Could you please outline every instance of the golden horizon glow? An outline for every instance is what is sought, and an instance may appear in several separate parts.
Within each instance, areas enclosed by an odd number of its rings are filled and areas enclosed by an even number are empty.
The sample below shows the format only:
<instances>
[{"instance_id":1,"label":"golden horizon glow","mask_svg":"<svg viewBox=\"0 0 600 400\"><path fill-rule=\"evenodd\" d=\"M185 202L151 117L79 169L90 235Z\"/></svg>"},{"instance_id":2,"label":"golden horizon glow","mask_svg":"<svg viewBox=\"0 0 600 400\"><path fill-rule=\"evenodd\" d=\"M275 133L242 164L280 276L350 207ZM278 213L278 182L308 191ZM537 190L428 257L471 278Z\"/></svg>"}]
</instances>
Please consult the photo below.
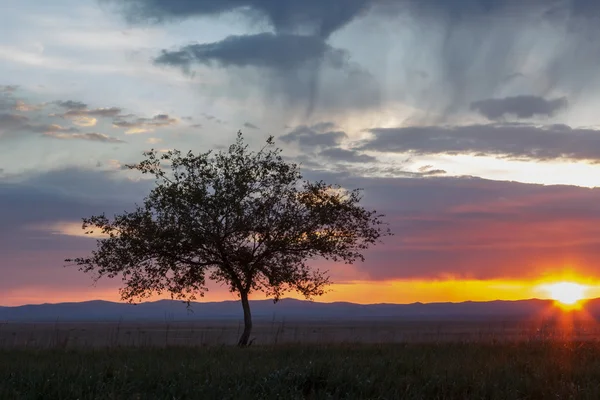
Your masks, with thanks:
<instances>
[{"instance_id":1,"label":"golden horizon glow","mask_svg":"<svg viewBox=\"0 0 600 400\"><path fill-rule=\"evenodd\" d=\"M479 301L493 301L498 300L511 301L533 299L553 299L563 310L580 308L585 299L600 297L600 286L596 280L582 278L573 274L560 274L538 280L483 280L450 278L442 280L413 279L380 281L350 280L334 283L324 295L313 299L318 302L328 303L335 302L349 302L361 304L393 303L397 304L450 302ZM0 306L12 306L32 304L95 300L120 301L119 291L120 281L103 280L99 286L90 287L88 283L73 284L67 291L60 287L45 287L41 286L16 288L3 293L3 298L0 302ZM582 300L576 302L571 306L558 300L559 294L555 296L547 288L554 288L557 283L570 283L584 288ZM198 298L197 301L204 302L234 300L238 298L220 285L211 283L205 297ZM251 300L268 299L261 293L252 293ZM146 301L170 298L167 293L160 296L153 296ZM287 293L285 297L303 299L298 293ZM556 286L557 290L564 286Z\"/></svg>"}]
</instances>

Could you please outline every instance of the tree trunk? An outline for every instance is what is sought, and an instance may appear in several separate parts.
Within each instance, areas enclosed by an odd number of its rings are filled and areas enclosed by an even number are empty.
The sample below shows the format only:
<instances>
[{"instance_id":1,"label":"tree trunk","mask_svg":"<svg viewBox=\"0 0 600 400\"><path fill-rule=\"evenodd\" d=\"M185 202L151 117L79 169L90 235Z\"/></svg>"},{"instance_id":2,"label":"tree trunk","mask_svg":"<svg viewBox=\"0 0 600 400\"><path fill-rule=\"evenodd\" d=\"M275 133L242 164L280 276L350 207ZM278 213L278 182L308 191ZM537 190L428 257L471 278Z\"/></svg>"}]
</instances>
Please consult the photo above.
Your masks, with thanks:
<instances>
[{"instance_id":1,"label":"tree trunk","mask_svg":"<svg viewBox=\"0 0 600 400\"><path fill-rule=\"evenodd\" d=\"M244 313L244 330L238 342L238 346L243 347L248 346L250 336L252 329L252 320L250 306L248 297L248 293L243 291L240 293L242 305Z\"/></svg>"}]
</instances>

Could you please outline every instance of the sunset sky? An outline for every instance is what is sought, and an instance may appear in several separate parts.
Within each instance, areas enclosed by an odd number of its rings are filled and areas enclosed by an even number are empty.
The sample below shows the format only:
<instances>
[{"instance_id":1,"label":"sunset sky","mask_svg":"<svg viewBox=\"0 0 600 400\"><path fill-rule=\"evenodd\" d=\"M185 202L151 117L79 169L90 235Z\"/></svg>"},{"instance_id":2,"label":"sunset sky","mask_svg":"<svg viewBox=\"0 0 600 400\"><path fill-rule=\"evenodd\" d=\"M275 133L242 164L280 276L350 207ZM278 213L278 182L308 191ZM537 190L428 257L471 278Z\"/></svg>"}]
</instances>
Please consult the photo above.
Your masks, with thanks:
<instances>
[{"instance_id":1,"label":"sunset sky","mask_svg":"<svg viewBox=\"0 0 600 400\"><path fill-rule=\"evenodd\" d=\"M364 188L364 205L385 213L395 235L366 253L366 262L348 266L316 260L314 265L329 270L335 283L320 301L349 301L358 303L516 299L548 296L538 284L565 280L589 285L588 297L600 296L600 188L600 90L600 3L596 0L20 0L1 5L0 23L0 305L103 299L119 300L120 280L104 280L94 287L90 276L64 266L64 258L83 256L95 247L95 238L84 237L80 218L105 212L110 215L132 209L148 192L152 184L122 167L141 159L143 151L153 148L200 152L232 144L239 129L254 148L272 135L290 161L300 162L304 176L351 188ZM204 300L213 301L235 298L225 288L212 284Z\"/></svg>"}]
</instances>

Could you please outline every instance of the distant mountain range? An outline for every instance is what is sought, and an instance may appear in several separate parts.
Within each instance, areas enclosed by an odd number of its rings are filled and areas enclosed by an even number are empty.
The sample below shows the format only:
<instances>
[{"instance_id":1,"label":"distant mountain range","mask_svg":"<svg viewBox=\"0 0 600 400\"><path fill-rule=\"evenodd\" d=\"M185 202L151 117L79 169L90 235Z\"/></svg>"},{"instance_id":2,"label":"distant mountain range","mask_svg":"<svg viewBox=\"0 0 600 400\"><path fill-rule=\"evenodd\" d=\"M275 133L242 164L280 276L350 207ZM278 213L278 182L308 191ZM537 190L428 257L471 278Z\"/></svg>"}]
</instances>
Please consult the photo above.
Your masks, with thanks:
<instances>
[{"instance_id":1,"label":"distant mountain range","mask_svg":"<svg viewBox=\"0 0 600 400\"><path fill-rule=\"evenodd\" d=\"M251 309L255 320L267 319L312 320L346 320L393 319L409 321L444 320L496 320L527 319L541 316L550 318L563 312L550 300L529 299L531 300L448 303L378 304L365 305L341 302L331 303L323 303L289 299L283 299L276 304L269 300L251 301ZM189 312L184 303L170 300L162 300L135 305L103 301L92 301L76 303L43 304L12 307L0 307L0 321L28 322L61 321L65 322L88 321L162 321L223 320L238 320L242 318L242 309L239 301L192 303ZM593 299L586 303L584 309L590 315L600 318L600 299Z\"/></svg>"}]
</instances>

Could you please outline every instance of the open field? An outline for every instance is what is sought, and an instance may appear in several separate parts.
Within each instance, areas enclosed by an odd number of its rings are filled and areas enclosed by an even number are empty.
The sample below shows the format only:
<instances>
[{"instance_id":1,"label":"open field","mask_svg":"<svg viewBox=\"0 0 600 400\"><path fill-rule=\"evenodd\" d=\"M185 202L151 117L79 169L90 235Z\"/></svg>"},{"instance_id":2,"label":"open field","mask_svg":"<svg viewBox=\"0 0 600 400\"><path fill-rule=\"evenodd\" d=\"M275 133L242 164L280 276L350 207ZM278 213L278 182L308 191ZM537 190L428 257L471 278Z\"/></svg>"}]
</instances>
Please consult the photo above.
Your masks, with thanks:
<instances>
[{"instance_id":1,"label":"open field","mask_svg":"<svg viewBox=\"0 0 600 400\"><path fill-rule=\"evenodd\" d=\"M8 323L0 326L0 399L472 399L600 399L600 325L595 321L451 322L365 321L361 322L271 321L255 321L254 344L244 350L227 344L235 344L243 326L233 321L209 321L186 323Z\"/></svg>"},{"instance_id":2,"label":"open field","mask_svg":"<svg viewBox=\"0 0 600 400\"><path fill-rule=\"evenodd\" d=\"M415 322L382 320L364 321L271 321L263 320L255 322L252 336L254 344L263 345L283 344L380 343L414 343L469 342L485 343L538 341L542 340L595 341L600 339L600 324L595 321L545 321L541 320L521 321L494 321L446 322L424 321ZM243 329L242 323L235 321L201 321L203 322L101 323L10 323L0 325L0 348L77 348L125 346L130 347L198 346L228 344L235 344Z\"/></svg>"},{"instance_id":3,"label":"open field","mask_svg":"<svg viewBox=\"0 0 600 400\"><path fill-rule=\"evenodd\" d=\"M24 349L0 350L0 399L171 399L474 399L600 399L600 345L592 342L548 342L481 344L473 343L358 345L300 345L254 346L243 350L229 345L198 348L126 348L62 350L58 349L38 350Z\"/></svg>"}]
</instances>

